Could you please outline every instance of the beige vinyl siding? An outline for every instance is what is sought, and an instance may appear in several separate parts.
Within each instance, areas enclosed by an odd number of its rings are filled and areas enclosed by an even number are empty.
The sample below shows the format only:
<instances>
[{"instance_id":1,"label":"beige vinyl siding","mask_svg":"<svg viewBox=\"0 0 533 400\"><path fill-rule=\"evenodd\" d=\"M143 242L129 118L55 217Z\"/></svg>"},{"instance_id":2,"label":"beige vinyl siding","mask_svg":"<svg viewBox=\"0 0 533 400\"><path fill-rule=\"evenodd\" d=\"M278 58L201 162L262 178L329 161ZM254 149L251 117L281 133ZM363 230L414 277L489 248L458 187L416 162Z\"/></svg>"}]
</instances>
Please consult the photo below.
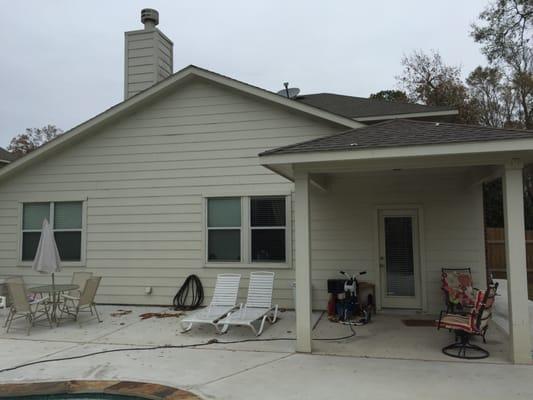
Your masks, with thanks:
<instances>
[{"instance_id":1,"label":"beige vinyl siding","mask_svg":"<svg viewBox=\"0 0 533 400\"><path fill-rule=\"evenodd\" d=\"M109 303L150 304L169 304L185 277L193 273L199 275L205 286L209 300L217 273L231 271L243 274L241 299L245 297L249 268L235 269L205 268L202 246L202 198L207 195L228 194L238 195L291 193L293 184L259 165L257 154L268 149L342 131L347 128L321 121L198 79L185 84L167 96L11 177L0 185L0 275L23 274L30 285L48 282L50 278L33 272L29 267L17 267L18 213L19 201L38 200L57 200L71 196L87 199L87 266L83 268L66 267L57 277L57 281L68 281L74 270L87 270L104 277L97 301ZM276 269L275 299L283 306L292 306L292 293L289 286L293 279L293 269ZM154 287L151 295L144 294L147 286Z\"/></svg>"},{"instance_id":2,"label":"beige vinyl siding","mask_svg":"<svg viewBox=\"0 0 533 400\"><path fill-rule=\"evenodd\" d=\"M376 239L378 218L377 207L408 208L421 207L422 215L420 219L423 244L421 251L421 265L427 296L427 311L439 312L443 304L440 286L440 275L442 267L471 267L475 284L484 287L486 280L483 234L482 195L481 185L473 185L465 169L429 170L391 171L379 173L340 174L330 177L330 185L327 192L313 190L311 197L311 238L313 294L313 307L323 309L327 303L327 278L340 278L338 270L353 271L367 270L368 274L361 279L374 282L380 277L377 254L379 244Z\"/></svg>"},{"instance_id":3,"label":"beige vinyl siding","mask_svg":"<svg viewBox=\"0 0 533 400\"><path fill-rule=\"evenodd\" d=\"M172 42L163 34L157 28L152 30L141 30L126 32L125 37L125 85L124 92L125 98L130 97L139 92L170 76L173 72L173 53Z\"/></svg>"}]
</instances>

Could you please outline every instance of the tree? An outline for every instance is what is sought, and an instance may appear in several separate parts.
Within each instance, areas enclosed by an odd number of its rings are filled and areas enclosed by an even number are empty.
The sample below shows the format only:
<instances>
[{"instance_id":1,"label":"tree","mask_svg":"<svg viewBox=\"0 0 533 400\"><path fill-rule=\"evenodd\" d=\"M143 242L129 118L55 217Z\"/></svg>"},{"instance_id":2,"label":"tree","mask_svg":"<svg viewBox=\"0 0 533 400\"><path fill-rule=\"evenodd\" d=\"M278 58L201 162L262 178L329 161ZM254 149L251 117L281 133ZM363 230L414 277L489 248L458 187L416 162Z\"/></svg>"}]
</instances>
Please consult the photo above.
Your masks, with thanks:
<instances>
[{"instance_id":1,"label":"tree","mask_svg":"<svg viewBox=\"0 0 533 400\"><path fill-rule=\"evenodd\" d=\"M478 66L475 70L471 72L466 81L469 87L471 97L476 101L478 107L480 124L495 127L499 127L509 125L513 118L515 106L512 96L509 98L504 95L509 88L503 82L503 74L498 68L484 67Z\"/></svg>"},{"instance_id":2,"label":"tree","mask_svg":"<svg viewBox=\"0 0 533 400\"><path fill-rule=\"evenodd\" d=\"M476 102L471 99L467 88L461 80L461 71L459 67L446 65L438 52L433 51L429 54L419 51L415 51L411 55L403 57L401 62L404 68L402 74L396 77L397 81L406 92L410 101L420 103L431 106L446 106L456 108L459 113L457 120L462 123L478 123L479 115Z\"/></svg>"},{"instance_id":3,"label":"tree","mask_svg":"<svg viewBox=\"0 0 533 400\"><path fill-rule=\"evenodd\" d=\"M479 16L481 24L473 24L471 34L476 42L482 45L481 49L492 66L499 66L504 72L509 83L513 90L513 94L518 107L517 114L523 126L529 129L533 129L533 45L532 41L533 33L533 2L529 0L497 0L487 6Z\"/></svg>"},{"instance_id":4,"label":"tree","mask_svg":"<svg viewBox=\"0 0 533 400\"><path fill-rule=\"evenodd\" d=\"M18 156L22 156L27 154L38 148L59 135L63 133L63 131L55 126L50 124L40 128L27 128L25 132L17 135L11 141L7 149Z\"/></svg>"},{"instance_id":5,"label":"tree","mask_svg":"<svg viewBox=\"0 0 533 400\"><path fill-rule=\"evenodd\" d=\"M382 90L378 92L372 94L368 97L371 99L387 101L407 103L409 100L407 95L404 91L398 90Z\"/></svg>"}]
</instances>

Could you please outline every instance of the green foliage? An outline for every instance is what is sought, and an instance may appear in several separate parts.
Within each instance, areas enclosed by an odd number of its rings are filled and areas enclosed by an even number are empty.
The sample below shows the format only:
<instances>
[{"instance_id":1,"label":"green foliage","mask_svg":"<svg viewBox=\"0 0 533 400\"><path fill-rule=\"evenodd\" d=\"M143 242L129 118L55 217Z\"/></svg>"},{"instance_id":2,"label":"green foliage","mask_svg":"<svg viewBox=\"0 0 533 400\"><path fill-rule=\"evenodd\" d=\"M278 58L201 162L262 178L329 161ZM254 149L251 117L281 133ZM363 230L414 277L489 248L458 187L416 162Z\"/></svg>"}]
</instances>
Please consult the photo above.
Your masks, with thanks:
<instances>
[{"instance_id":1,"label":"green foliage","mask_svg":"<svg viewBox=\"0 0 533 400\"><path fill-rule=\"evenodd\" d=\"M50 124L40 128L27 128L25 132L14 137L11 141L7 149L18 156L23 156L33 151L59 135L62 134L63 131L55 126Z\"/></svg>"}]
</instances>

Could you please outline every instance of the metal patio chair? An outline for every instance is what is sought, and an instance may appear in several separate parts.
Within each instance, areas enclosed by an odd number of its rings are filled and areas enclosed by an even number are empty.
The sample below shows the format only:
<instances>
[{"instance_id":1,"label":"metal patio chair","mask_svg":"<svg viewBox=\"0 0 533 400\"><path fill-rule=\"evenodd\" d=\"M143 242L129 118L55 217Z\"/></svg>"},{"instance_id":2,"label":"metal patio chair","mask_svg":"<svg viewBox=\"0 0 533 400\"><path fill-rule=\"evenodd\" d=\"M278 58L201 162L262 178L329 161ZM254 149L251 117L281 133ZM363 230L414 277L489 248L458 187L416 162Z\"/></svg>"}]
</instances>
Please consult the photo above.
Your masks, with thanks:
<instances>
[{"instance_id":1,"label":"metal patio chair","mask_svg":"<svg viewBox=\"0 0 533 400\"><path fill-rule=\"evenodd\" d=\"M236 304L241 276L240 274L218 274L216 282L213 297L209 306L188 315L180 321L183 332L187 332L192 328L193 324L208 324L213 325L218 333L217 322L230 312L236 308Z\"/></svg>"},{"instance_id":2,"label":"metal patio chair","mask_svg":"<svg viewBox=\"0 0 533 400\"><path fill-rule=\"evenodd\" d=\"M262 334L266 320L269 319L272 324L277 321L278 305L272 306L272 298L275 272L251 272L247 299L245 305L241 304L239 309L230 313L217 324L223 326L222 331L224 333L228 330L230 326L249 326L257 337ZM260 320L259 330L256 329L253 323Z\"/></svg>"},{"instance_id":3,"label":"metal patio chair","mask_svg":"<svg viewBox=\"0 0 533 400\"><path fill-rule=\"evenodd\" d=\"M102 322L96 307L95 301L95 297L102 278L100 277L94 277L87 279L84 288L79 297L73 296L66 294L61 296L64 301L63 305L60 309L60 315L59 320L61 320L63 313L72 316L78 323L81 327L80 313L86 311L94 315L98 322ZM92 319L84 321L87 322Z\"/></svg>"},{"instance_id":4,"label":"metal patio chair","mask_svg":"<svg viewBox=\"0 0 533 400\"><path fill-rule=\"evenodd\" d=\"M22 276L11 276L7 278L4 281L7 287L8 282L21 285L25 288L25 284ZM9 320L10 316L14 309L13 306L13 301L11 300L9 311L4 324L4 328L7 327ZM8 292L8 296L10 296L9 291ZM7 298L6 300L6 307L7 305Z\"/></svg>"},{"instance_id":5,"label":"metal patio chair","mask_svg":"<svg viewBox=\"0 0 533 400\"><path fill-rule=\"evenodd\" d=\"M455 342L443 348L442 352L447 355L452 357L466 359L481 359L489 356L489 352L477 345L473 344L470 340L473 335L481 336L484 344L486 341L486 334L492 314L492 310L497 290L498 282L493 285L489 285L486 291L481 290L477 292L474 306L469 313L465 314L449 313L442 310L437 325L437 329L443 328L453 330L455 334Z\"/></svg>"},{"instance_id":6,"label":"metal patio chair","mask_svg":"<svg viewBox=\"0 0 533 400\"><path fill-rule=\"evenodd\" d=\"M30 301L28 299L28 295L24 286L22 278L16 277L17 278L8 279L6 283L12 304L5 324L6 328L6 332L9 332L13 321L17 319L25 318L27 326L26 331L27 335L29 335L31 329L37 321L46 317L50 327L53 328L48 307L48 297L46 296Z\"/></svg>"},{"instance_id":7,"label":"metal patio chair","mask_svg":"<svg viewBox=\"0 0 533 400\"><path fill-rule=\"evenodd\" d=\"M93 277L93 273L91 272L87 272L81 271L83 272L74 272L72 276L71 283L71 284L78 285L80 289L78 289L68 292L68 295L74 297L80 297L80 296L84 289L87 280Z\"/></svg>"}]
</instances>

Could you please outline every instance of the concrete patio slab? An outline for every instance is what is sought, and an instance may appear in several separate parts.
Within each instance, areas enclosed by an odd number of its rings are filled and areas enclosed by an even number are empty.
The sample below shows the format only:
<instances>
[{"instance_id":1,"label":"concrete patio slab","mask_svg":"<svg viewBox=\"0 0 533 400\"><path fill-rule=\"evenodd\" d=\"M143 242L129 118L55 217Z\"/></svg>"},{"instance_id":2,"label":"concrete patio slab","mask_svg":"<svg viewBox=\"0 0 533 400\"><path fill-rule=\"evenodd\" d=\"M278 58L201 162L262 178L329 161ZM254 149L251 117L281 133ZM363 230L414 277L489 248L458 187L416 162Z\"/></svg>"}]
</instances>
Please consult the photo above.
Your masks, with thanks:
<instances>
[{"instance_id":1,"label":"concrete patio slab","mask_svg":"<svg viewBox=\"0 0 533 400\"><path fill-rule=\"evenodd\" d=\"M0 339L0 369L10 366L31 361L42 358L51 356L59 352L73 347L76 345L68 342L54 342L34 340L27 340L21 339L17 340L11 339L12 340Z\"/></svg>"},{"instance_id":2,"label":"concrete patio slab","mask_svg":"<svg viewBox=\"0 0 533 400\"><path fill-rule=\"evenodd\" d=\"M473 397L487 399L533 399L532 367L490 364L479 364L478 369L469 364L442 362L427 362L403 360L390 360L311 355L293 355L279 361L261 366L249 371L195 388L197 393L207 398L228 399L278 399L291 400L344 398L355 399L385 399L404 400L421 399L444 400ZM280 377L291 377L288 379L280 379Z\"/></svg>"},{"instance_id":3,"label":"concrete patio slab","mask_svg":"<svg viewBox=\"0 0 533 400\"><path fill-rule=\"evenodd\" d=\"M227 334L217 335L213 327L202 325L195 326L190 332L182 333L175 321L152 321L152 324L158 326L149 332L153 333L152 340L157 340L171 344L189 344L193 343L204 342L214 338L222 342L229 341L251 340L250 342L231 344L214 344L213 348L221 349L255 351L288 352L293 352L295 345L293 340L270 340L274 339L285 338L295 339L295 315L294 311L288 311L284 312L280 312L277 322L273 324L267 323L263 334L258 338L253 333L248 327L231 327ZM131 331L121 331L108 336L105 340L114 340L119 336L125 337ZM315 312L312 319L315 324L323 313ZM259 338L260 342L254 341Z\"/></svg>"},{"instance_id":4,"label":"concrete patio slab","mask_svg":"<svg viewBox=\"0 0 533 400\"><path fill-rule=\"evenodd\" d=\"M442 361L450 361L450 357L442 354L441 349L454 341L454 333L447 330L441 330L437 331L435 327L427 326L408 327L401 321L409 319L435 320L438 316L390 314L381 313L374 317L371 323L363 326L355 326L356 336L352 339L337 342L323 341L313 341L314 352L320 354L380 358L406 359ZM483 344L481 338L476 337L471 340L490 351L490 357L477 362L500 363L508 363L508 340L506 334L494 325L489 328L487 336L487 343ZM314 337L336 337L348 334L350 329L344 325L329 322L324 317L317 326L314 332Z\"/></svg>"},{"instance_id":5,"label":"concrete patio slab","mask_svg":"<svg viewBox=\"0 0 533 400\"><path fill-rule=\"evenodd\" d=\"M256 338L247 328L232 329L225 335L216 335L211 327L198 327L185 334L180 333L178 318L140 320L139 315L146 312L170 312L166 307L143 307L99 306L104 323L90 322L82 328L69 320L56 329L36 328L28 338L23 330L0 334L0 369L36 360L69 357L100 351L123 348L127 351L37 365L0 373L0 383L46 381L70 379L129 380L163 384L192 391L206 398L229 399L317 399L342 397L361 398L411 399L416 398L449 399L451 379L457 393L474 393L488 399L533 399L532 366L515 366L506 364L506 337L503 331L491 326L487 347L492 353L485 363L458 362L441 354L440 348L454 339L451 333L430 327L407 327L401 322L403 318L432 318L424 315L378 314L370 325L355 327L357 335L349 339L332 341L314 341L315 355L294 354L294 341L270 341L281 337L294 338L295 313L291 311L283 312L278 323L268 326L261 337L264 341L233 344L220 344L184 349L133 350L134 347L146 348L155 345L187 345L206 342L214 338L225 342ZM348 326L329 322L323 313L313 313L314 338L326 338L345 336L351 332ZM111 317L119 309L132 310L129 314Z\"/></svg>"},{"instance_id":6,"label":"concrete patio slab","mask_svg":"<svg viewBox=\"0 0 533 400\"><path fill-rule=\"evenodd\" d=\"M208 349L165 349L150 351L132 351L100 355L89 358L58 362L30 367L0 374L0 382L14 382L23 380L40 381L71 379L108 380L133 380L158 383L166 382L180 388L186 388L221 379L260 365L278 360L289 355L280 353L231 351ZM117 348L120 346L100 345L91 344L73 348L54 354L53 358L60 357L69 357L85 353Z\"/></svg>"},{"instance_id":7,"label":"concrete patio slab","mask_svg":"<svg viewBox=\"0 0 533 400\"><path fill-rule=\"evenodd\" d=\"M96 320L88 320L92 318L89 313L84 313L81 318L82 328L73 320L63 320L58 327L54 325L52 329L43 322L31 329L31 337L37 337L41 340L47 340L52 341L57 340L75 342L75 343L97 341L101 338L139 321L139 315L145 312L159 312L168 311L168 308L156 307L134 307L134 313L132 308L117 306L98 306L103 322L97 324ZM9 333L6 333L4 329L0 329L0 338L27 338L25 330L25 321L21 319L14 321ZM114 317L110 315L124 309L132 311L130 314ZM0 314L0 320L4 320L8 310L3 310Z\"/></svg>"}]
</instances>

